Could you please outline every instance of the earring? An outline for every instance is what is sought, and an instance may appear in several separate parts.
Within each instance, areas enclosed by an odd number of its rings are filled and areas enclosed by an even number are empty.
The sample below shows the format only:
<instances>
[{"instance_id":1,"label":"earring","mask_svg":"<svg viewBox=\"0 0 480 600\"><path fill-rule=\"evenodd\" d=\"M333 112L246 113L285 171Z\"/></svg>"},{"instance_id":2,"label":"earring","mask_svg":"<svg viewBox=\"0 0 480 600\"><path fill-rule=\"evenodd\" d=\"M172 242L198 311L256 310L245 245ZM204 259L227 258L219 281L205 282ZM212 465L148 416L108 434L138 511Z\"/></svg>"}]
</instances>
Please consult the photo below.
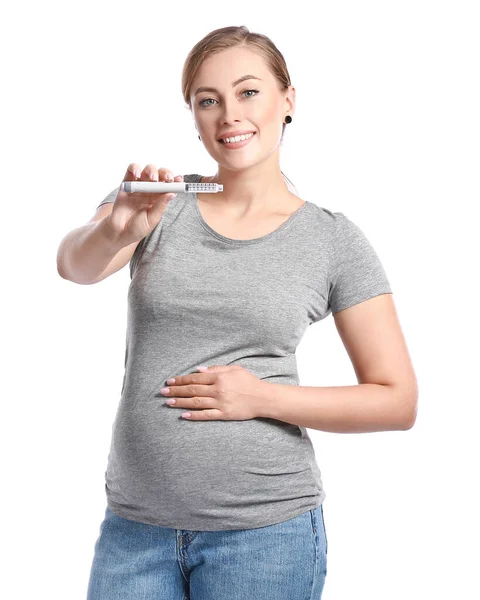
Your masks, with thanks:
<instances>
[{"instance_id":1,"label":"earring","mask_svg":"<svg viewBox=\"0 0 480 600\"><path fill-rule=\"evenodd\" d=\"M201 138L199 134L198 137L199 141Z\"/></svg>"}]
</instances>

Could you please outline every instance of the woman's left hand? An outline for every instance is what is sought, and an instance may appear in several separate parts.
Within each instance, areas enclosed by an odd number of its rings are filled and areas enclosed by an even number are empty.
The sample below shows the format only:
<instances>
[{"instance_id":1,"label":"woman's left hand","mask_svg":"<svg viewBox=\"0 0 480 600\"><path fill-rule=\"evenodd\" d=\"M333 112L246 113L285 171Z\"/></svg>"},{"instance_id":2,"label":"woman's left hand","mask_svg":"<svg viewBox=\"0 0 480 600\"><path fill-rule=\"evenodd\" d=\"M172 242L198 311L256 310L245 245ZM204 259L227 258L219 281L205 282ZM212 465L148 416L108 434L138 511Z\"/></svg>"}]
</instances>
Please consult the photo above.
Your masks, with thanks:
<instances>
[{"instance_id":1,"label":"woman's left hand","mask_svg":"<svg viewBox=\"0 0 480 600\"><path fill-rule=\"evenodd\" d=\"M201 372L188 375L176 376L174 384L167 383L170 393L165 393L163 388L161 393L175 400L175 404L168 404L174 408L189 409L190 413L183 413L182 417L186 414L191 414L187 418L191 420L247 420L262 416L262 407L265 401L265 390L268 384L258 378L242 366L236 364L227 366L218 365L198 368Z\"/></svg>"}]
</instances>

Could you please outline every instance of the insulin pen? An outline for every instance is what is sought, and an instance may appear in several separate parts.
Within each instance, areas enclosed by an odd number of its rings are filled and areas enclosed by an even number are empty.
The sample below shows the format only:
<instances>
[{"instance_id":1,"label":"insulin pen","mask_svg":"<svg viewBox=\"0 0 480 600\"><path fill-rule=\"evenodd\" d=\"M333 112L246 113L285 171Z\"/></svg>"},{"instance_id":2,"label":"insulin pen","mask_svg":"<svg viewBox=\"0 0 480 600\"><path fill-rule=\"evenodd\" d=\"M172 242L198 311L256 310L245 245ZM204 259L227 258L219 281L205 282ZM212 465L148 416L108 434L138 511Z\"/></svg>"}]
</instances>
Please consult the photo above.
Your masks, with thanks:
<instances>
[{"instance_id":1,"label":"insulin pen","mask_svg":"<svg viewBox=\"0 0 480 600\"><path fill-rule=\"evenodd\" d=\"M144 193L177 193L181 192L192 193L214 193L223 191L223 185L215 183L197 183L175 182L138 181L124 181L121 185L121 191L129 193L141 192Z\"/></svg>"}]
</instances>

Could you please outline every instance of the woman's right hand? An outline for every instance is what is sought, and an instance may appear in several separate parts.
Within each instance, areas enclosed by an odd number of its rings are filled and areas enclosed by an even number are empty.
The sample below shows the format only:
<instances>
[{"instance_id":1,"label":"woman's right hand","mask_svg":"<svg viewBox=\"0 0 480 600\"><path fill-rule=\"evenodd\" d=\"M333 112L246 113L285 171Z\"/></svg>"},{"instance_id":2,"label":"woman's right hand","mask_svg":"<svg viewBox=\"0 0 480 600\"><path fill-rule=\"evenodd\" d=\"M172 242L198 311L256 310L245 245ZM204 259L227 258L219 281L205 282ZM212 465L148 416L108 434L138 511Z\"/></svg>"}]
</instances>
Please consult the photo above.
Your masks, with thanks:
<instances>
[{"instance_id":1,"label":"woman's right hand","mask_svg":"<svg viewBox=\"0 0 480 600\"><path fill-rule=\"evenodd\" d=\"M106 218L110 227L126 245L139 241L154 229L161 219L172 194L168 193L157 194L136 192L130 193L121 191L121 185L110 213ZM172 170L165 168L157 169L155 165L149 164L142 171L139 164L131 162L122 181L156 181L183 182L183 175L173 177ZM139 173L139 178L134 174Z\"/></svg>"}]
</instances>

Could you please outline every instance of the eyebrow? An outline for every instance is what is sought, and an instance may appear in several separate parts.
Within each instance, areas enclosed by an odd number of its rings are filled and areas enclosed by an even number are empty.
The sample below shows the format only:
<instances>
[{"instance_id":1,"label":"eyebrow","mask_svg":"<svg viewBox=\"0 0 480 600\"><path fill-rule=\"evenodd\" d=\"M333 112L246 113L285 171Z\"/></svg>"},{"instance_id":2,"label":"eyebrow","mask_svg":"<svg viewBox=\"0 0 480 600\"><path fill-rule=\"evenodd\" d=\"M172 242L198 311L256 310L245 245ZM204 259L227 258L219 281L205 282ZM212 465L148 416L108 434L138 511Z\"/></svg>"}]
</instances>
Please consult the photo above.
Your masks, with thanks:
<instances>
[{"instance_id":1,"label":"eyebrow","mask_svg":"<svg viewBox=\"0 0 480 600\"><path fill-rule=\"evenodd\" d=\"M241 77L232 83L232 87L234 87L240 83L246 80L251 79L256 79L261 81L261 79L260 78L253 75L248 74ZM216 88L208 86L204 86L197 88L197 89L194 94L194 96L201 92L215 92L219 91Z\"/></svg>"}]
</instances>

